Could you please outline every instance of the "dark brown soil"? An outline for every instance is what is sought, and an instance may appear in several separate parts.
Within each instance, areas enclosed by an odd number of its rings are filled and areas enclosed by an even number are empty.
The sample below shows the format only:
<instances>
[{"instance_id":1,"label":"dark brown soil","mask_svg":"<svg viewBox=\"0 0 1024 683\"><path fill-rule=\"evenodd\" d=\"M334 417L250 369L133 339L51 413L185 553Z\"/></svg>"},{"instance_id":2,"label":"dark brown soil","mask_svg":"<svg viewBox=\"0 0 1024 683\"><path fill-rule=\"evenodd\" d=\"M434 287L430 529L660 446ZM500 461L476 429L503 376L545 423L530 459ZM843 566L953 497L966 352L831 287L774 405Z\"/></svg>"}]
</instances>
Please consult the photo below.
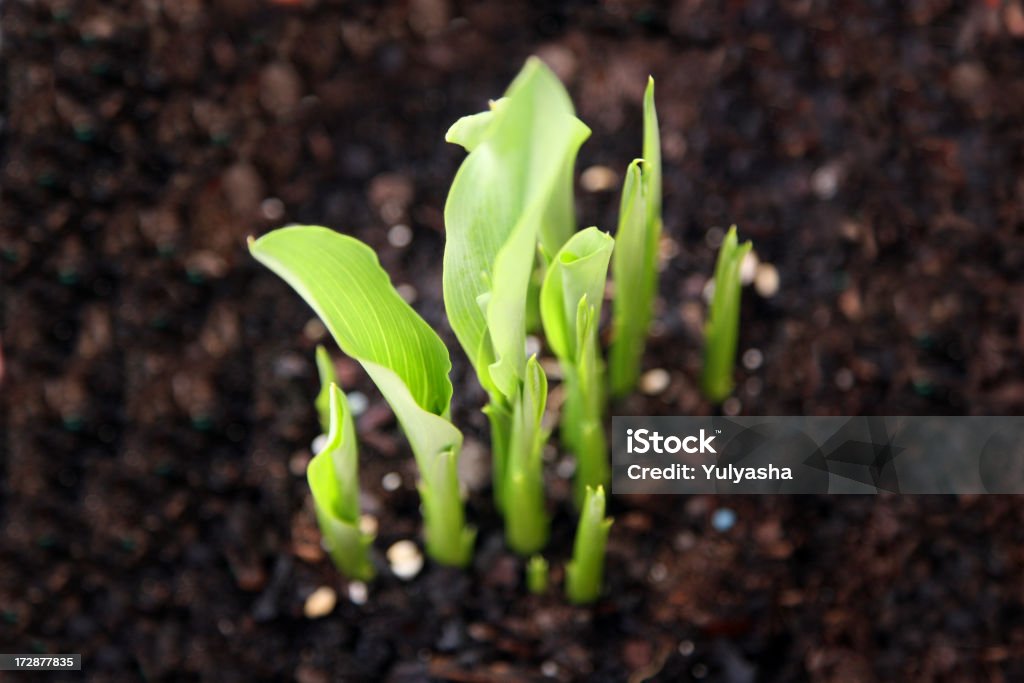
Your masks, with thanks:
<instances>
[{"instance_id":1,"label":"dark brown soil","mask_svg":"<svg viewBox=\"0 0 1024 683\"><path fill-rule=\"evenodd\" d=\"M315 428L313 347L323 334L297 296L248 257L243 239L285 222L323 223L356 235L378 248L396 283L414 288L417 309L452 342L441 302L442 207L461 152L442 141L448 124L500 94L528 54L540 53L565 79L592 134L578 168L605 165L619 174L639 151L641 93L647 73L655 75L665 150L666 257L659 324L645 363L672 375L666 391L625 401L617 413L709 413L696 392L703 286L713 267L715 229L735 222L782 278L776 296L745 293L740 352L755 348L727 410L753 414L1015 414L1024 410L1024 16L1018 1L741 2L455 3L446 0L358 3L305 0L11 1L0 4L3 49L0 377L0 652L82 652L85 678L98 681L565 680L867 681L1024 679L1024 507L1017 498L613 497L607 597L591 609L568 608L559 594L531 598L521 584L522 562L506 551L487 490L473 490L469 509L481 532L473 569L461 573L430 565L410 583L383 574L360 607L322 553L303 474ZM362 373L342 361L344 387L370 397L360 421L367 511L380 518L378 551L420 532L412 460L392 418ZM481 393L454 343L457 420L478 456L487 442ZM556 514L550 560L560 569L571 544L574 522L553 462L551 484ZM618 195L580 190L580 222L613 228ZM338 589L338 607L322 620L303 616L304 600L320 585ZM410 247L388 246L388 228L401 222L413 228ZM723 506L736 512L736 525L718 532L709 520ZM400 472L403 486L386 492L380 479Z\"/></svg>"}]
</instances>

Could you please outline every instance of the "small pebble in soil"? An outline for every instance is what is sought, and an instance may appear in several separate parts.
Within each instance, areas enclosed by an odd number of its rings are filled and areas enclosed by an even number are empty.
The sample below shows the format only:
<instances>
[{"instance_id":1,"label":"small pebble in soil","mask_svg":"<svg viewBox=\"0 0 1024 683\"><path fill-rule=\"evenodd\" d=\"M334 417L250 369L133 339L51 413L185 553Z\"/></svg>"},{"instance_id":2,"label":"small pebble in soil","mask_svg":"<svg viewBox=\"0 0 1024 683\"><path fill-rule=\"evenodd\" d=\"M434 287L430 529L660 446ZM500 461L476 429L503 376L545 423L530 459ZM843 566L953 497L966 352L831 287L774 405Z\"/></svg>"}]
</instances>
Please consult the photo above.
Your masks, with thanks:
<instances>
[{"instance_id":1,"label":"small pebble in soil","mask_svg":"<svg viewBox=\"0 0 1024 683\"><path fill-rule=\"evenodd\" d=\"M725 231L720 227L715 226L708 229L705 234L705 243L709 248L717 250L721 245L725 235Z\"/></svg>"},{"instance_id":2,"label":"small pebble in soil","mask_svg":"<svg viewBox=\"0 0 1024 683\"><path fill-rule=\"evenodd\" d=\"M312 318L307 321L303 328L303 335L307 340L315 342L319 341L325 338L327 334L326 328L322 321L318 318Z\"/></svg>"},{"instance_id":3,"label":"small pebble in soil","mask_svg":"<svg viewBox=\"0 0 1024 683\"><path fill-rule=\"evenodd\" d=\"M710 305L713 299L715 288L715 282L713 278L709 278L704 284L700 295L705 302Z\"/></svg>"},{"instance_id":4,"label":"small pebble in soil","mask_svg":"<svg viewBox=\"0 0 1024 683\"><path fill-rule=\"evenodd\" d=\"M725 532L729 530L735 525L737 517L735 512L728 508L718 508L712 513L711 520L712 527L717 531L721 532Z\"/></svg>"},{"instance_id":5,"label":"small pebble in soil","mask_svg":"<svg viewBox=\"0 0 1024 683\"><path fill-rule=\"evenodd\" d=\"M285 216L285 205L281 199L275 197L271 197L263 200L260 205L260 211L263 217L269 221L279 221Z\"/></svg>"},{"instance_id":6,"label":"small pebble in soil","mask_svg":"<svg viewBox=\"0 0 1024 683\"><path fill-rule=\"evenodd\" d=\"M473 622L467 628L467 633L469 637L478 642L487 642L494 639L496 632L495 628L489 624L481 622Z\"/></svg>"},{"instance_id":7,"label":"small pebble in soil","mask_svg":"<svg viewBox=\"0 0 1024 683\"><path fill-rule=\"evenodd\" d=\"M692 676L696 679L702 679L706 677L708 673L708 667L702 663L698 663L693 666L691 670Z\"/></svg>"},{"instance_id":8,"label":"small pebble in soil","mask_svg":"<svg viewBox=\"0 0 1024 683\"><path fill-rule=\"evenodd\" d=\"M353 581L348 584L348 595L349 599L353 604L362 605L366 603L368 599L368 589L367 584L361 581Z\"/></svg>"},{"instance_id":9,"label":"small pebble in soil","mask_svg":"<svg viewBox=\"0 0 1024 683\"><path fill-rule=\"evenodd\" d=\"M763 360L763 354L758 348L752 348L745 351L742 356L742 364L747 370L754 371L761 367Z\"/></svg>"},{"instance_id":10,"label":"small pebble in soil","mask_svg":"<svg viewBox=\"0 0 1024 683\"><path fill-rule=\"evenodd\" d=\"M405 580L413 579L422 570L424 563L424 557L414 542L407 540L402 540L393 544L386 552L386 556L392 571L399 578Z\"/></svg>"},{"instance_id":11,"label":"small pebble in soil","mask_svg":"<svg viewBox=\"0 0 1024 683\"><path fill-rule=\"evenodd\" d=\"M746 286L751 284L755 278L758 266L760 262L758 257L755 251L751 250L745 255L740 267L740 277L742 285Z\"/></svg>"},{"instance_id":12,"label":"small pebble in soil","mask_svg":"<svg viewBox=\"0 0 1024 683\"><path fill-rule=\"evenodd\" d=\"M697 543L697 537L690 530L677 534L673 540L673 546L676 551L686 551L695 547Z\"/></svg>"},{"instance_id":13,"label":"small pebble in soil","mask_svg":"<svg viewBox=\"0 0 1024 683\"><path fill-rule=\"evenodd\" d=\"M443 652L453 652L459 650L465 641L465 628L461 621L456 619L446 621L442 626L440 635L436 642L436 648Z\"/></svg>"},{"instance_id":14,"label":"small pebble in soil","mask_svg":"<svg viewBox=\"0 0 1024 683\"><path fill-rule=\"evenodd\" d=\"M556 472L557 476L563 479L568 479L572 478L576 470L576 463L575 458L568 456L558 462L556 466Z\"/></svg>"},{"instance_id":15,"label":"small pebble in soil","mask_svg":"<svg viewBox=\"0 0 1024 683\"><path fill-rule=\"evenodd\" d=\"M836 194L839 188L841 171L841 166L837 163L833 162L825 165L818 169L812 174L810 182L812 190L817 197L822 200L828 200L833 198Z\"/></svg>"},{"instance_id":16,"label":"small pebble in soil","mask_svg":"<svg viewBox=\"0 0 1024 683\"><path fill-rule=\"evenodd\" d=\"M539 338L533 335L527 335L525 345L526 356L529 357L540 353L542 346Z\"/></svg>"},{"instance_id":17,"label":"small pebble in soil","mask_svg":"<svg viewBox=\"0 0 1024 683\"><path fill-rule=\"evenodd\" d=\"M669 372L661 368L657 368L648 371L643 374L640 379L640 387L642 392L649 395L656 395L661 393L667 389L670 383L671 379Z\"/></svg>"},{"instance_id":18,"label":"small pebble in soil","mask_svg":"<svg viewBox=\"0 0 1024 683\"><path fill-rule=\"evenodd\" d=\"M739 415L742 409L742 403L737 397L730 397L723 402L722 406L722 410L725 415L732 416Z\"/></svg>"},{"instance_id":19,"label":"small pebble in soil","mask_svg":"<svg viewBox=\"0 0 1024 683\"><path fill-rule=\"evenodd\" d=\"M655 563L651 568L649 572L649 578L654 583L659 583L665 580L668 575L668 568L662 563Z\"/></svg>"},{"instance_id":20,"label":"small pebble in soil","mask_svg":"<svg viewBox=\"0 0 1024 683\"><path fill-rule=\"evenodd\" d=\"M396 286L396 290L402 299L407 303L411 305L418 299L418 292L413 285L407 283L403 283Z\"/></svg>"},{"instance_id":21,"label":"small pebble in soil","mask_svg":"<svg viewBox=\"0 0 1024 683\"><path fill-rule=\"evenodd\" d=\"M358 416L363 414L367 409L369 405L369 401L365 394L357 391L352 392L347 394L347 398L350 410L353 416Z\"/></svg>"},{"instance_id":22,"label":"small pebble in soil","mask_svg":"<svg viewBox=\"0 0 1024 683\"><path fill-rule=\"evenodd\" d=\"M489 485L491 479L490 458L490 453L487 447L481 442L469 436L464 442L462 452L457 465L459 481L465 485L469 491L481 491Z\"/></svg>"},{"instance_id":23,"label":"small pebble in soil","mask_svg":"<svg viewBox=\"0 0 1024 683\"><path fill-rule=\"evenodd\" d=\"M224 637L229 637L235 633L235 625L230 619L223 618L217 621L217 626L218 630Z\"/></svg>"},{"instance_id":24,"label":"small pebble in soil","mask_svg":"<svg viewBox=\"0 0 1024 683\"><path fill-rule=\"evenodd\" d=\"M392 492L398 490L402 484L402 476L397 472L388 472L381 478L381 484L385 491Z\"/></svg>"},{"instance_id":25,"label":"small pebble in soil","mask_svg":"<svg viewBox=\"0 0 1024 683\"><path fill-rule=\"evenodd\" d=\"M838 388L843 391L848 391L853 387L855 380L853 373L847 368L842 368L835 373L835 383Z\"/></svg>"},{"instance_id":26,"label":"small pebble in soil","mask_svg":"<svg viewBox=\"0 0 1024 683\"><path fill-rule=\"evenodd\" d=\"M376 516L369 514L364 514L360 516L359 524L359 528L361 532L367 535L374 536L377 534L379 527L379 522Z\"/></svg>"},{"instance_id":27,"label":"small pebble in soil","mask_svg":"<svg viewBox=\"0 0 1024 683\"><path fill-rule=\"evenodd\" d=\"M663 270L667 263L677 256L680 252L680 248L677 242L669 236L662 236L659 242L658 255L659 259L658 264L659 270Z\"/></svg>"},{"instance_id":28,"label":"small pebble in soil","mask_svg":"<svg viewBox=\"0 0 1024 683\"><path fill-rule=\"evenodd\" d=\"M564 377L561 365L556 359L548 357L543 357L539 359L541 366L549 380L560 380Z\"/></svg>"},{"instance_id":29,"label":"small pebble in soil","mask_svg":"<svg viewBox=\"0 0 1024 683\"><path fill-rule=\"evenodd\" d=\"M310 460L310 453L300 449L299 451L295 452L289 460L289 471L294 476L304 476ZM317 445L315 439L313 445Z\"/></svg>"},{"instance_id":30,"label":"small pebble in soil","mask_svg":"<svg viewBox=\"0 0 1024 683\"><path fill-rule=\"evenodd\" d=\"M694 653L695 647L693 642L689 640L684 640L679 643L677 649L680 655L687 657Z\"/></svg>"},{"instance_id":31,"label":"small pebble in soil","mask_svg":"<svg viewBox=\"0 0 1024 683\"><path fill-rule=\"evenodd\" d=\"M327 442L327 435L321 434L314 438L311 444L311 451L313 454L317 454L323 449Z\"/></svg>"},{"instance_id":32,"label":"small pebble in soil","mask_svg":"<svg viewBox=\"0 0 1024 683\"><path fill-rule=\"evenodd\" d=\"M780 284L780 280L778 271L775 266L769 263L762 263L758 266L754 281L754 286L757 293L764 298L769 298L773 296L778 292Z\"/></svg>"},{"instance_id":33,"label":"small pebble in soil","mask_svg":"<svg viewBox=\"0 0 1024 683\"><path fill-rule=\"evenodd\" d=\"M337 602L337 595L335 590L328 586L321 586L311 593L305 602L303 610L305 616L309 619L317 619L325 616L334 610Z\"/></svg>"},{"instance_id":34,"label":"small pebble in soil","mask_svg":"<svg viewBox=\"0 0 1024 683\"><path fill-rule=\"evenodd\" d=\"M402 248L407 246L412 242L413 234L409 226L402 224L396 224L389 229L387 236L388 243L392 246L398 248Z\"/></svg>"},{"instance_id":35,"label":"small pebble in soil","mask_svg":"<svg viewBox=\"0 0 1024 683\"><path fill-rule=\"evenodd\" d=\"M559 670L558 664L550 660L546 660L540 665L541 672L545 677L554 678L558 676Z\"/></svg>"},{"instance_id":36,"label":"small pebble in soil","mask_svg":"<svg viewBox=\"0 0 1024 683\"><path fill-rule=\"evenodd\" d=\"M618 184L618 176L615 171L610 168L605 166L595 165L584 170L580 177L580 182L581 186L585 191L594 192L610 191L616 188Z\"/></svg>"}]
</instances>

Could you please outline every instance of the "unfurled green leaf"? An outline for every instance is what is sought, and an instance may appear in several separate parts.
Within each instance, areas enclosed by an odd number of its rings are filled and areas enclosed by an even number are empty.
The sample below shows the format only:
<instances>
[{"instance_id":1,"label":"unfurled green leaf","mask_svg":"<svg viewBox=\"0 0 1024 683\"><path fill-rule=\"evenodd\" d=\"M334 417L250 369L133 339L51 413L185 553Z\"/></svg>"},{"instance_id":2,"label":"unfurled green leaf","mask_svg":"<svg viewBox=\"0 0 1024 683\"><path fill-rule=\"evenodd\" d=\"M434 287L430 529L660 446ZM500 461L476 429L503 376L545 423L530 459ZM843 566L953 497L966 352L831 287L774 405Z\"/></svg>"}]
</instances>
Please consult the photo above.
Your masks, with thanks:
<instances>
[{"instance_id":1,"label":"unfurled green leaf","mask_svg":"<svg viewBox=\"0 0 1024 683\"><path fill-rule=\"evenodd\" d=\"M597 334L609 261L614 247L614 239L592 227L575 234L560 250L549 266L541 293L541 311L548 342L558 357L565 377L566 395L560 428L563 442L578 458L575 485L577 503L581 502L585 488L608 484L609 468L603 425L605 403L604 370L599 353Z\"/></svg>"},{"instance_id":2,"label":"unfurled green leaf","mask_svg":"<svg viewBox=\"0 0 1024 683\"><path fill-rule=\"evenodd\" d=\"M566 589L569 600L575 604L584 604L594 602L599 596L602 588L607 540L613 520L605 517L605 495L603 486L586 490L576 534L572 559L567 567L566 578Z\"/></svg>"},{"instance_id":3,"label":"unfurled green leaf","mask_svg":"<svg viewBox=\"0 0 1024 683\"><path fill-rule=\"evenodd\" d=\"M555 75L537 59L529 59L498 107L455 124L448 136L471 150L455 177L444 209L447 239L444 258L444 298L451 325L488 393L499 392L510 402L525 371L525 324L527 289L534 266L538 239L555 253L561 239L574 230L574 225L565 228L567 193L571 196L571 169L579 147L590 132L576 117L569 96Z\"/></svg>"},{"instance_id":4,"label":"unfurled green leaf","mask_svg":"<svg viewBox=\"0 0 1024 683\"><path fill-rule=\"evenodd\" d=\"M578 311L580 301L586 299L595 319L600 317L609 262L616 242L607 234L593 226L575 234L560 250L549 266L541 293L541 306L545 332L549 345L559 358L574 359L579 357L586 331L578 327Z\"/></svg>"},{"instance_id":5,"label":"unfurled green leaf","mask_svg":"<svg viewBox=\"0 0 1024 683\"><path fill-rule=\"evenodd\" d=\"M494 119L494 111L504 106L507 101L507 97L490 102L489 110L472 115L464 116L451 126L446 134L446 141L461 146L468 152L473 151L486 137L489 128Z\"/></svg>"},{"instance_id":6,"label":"unfurled green leaf","mask_svg":"<svg viewBox=\"0 0 1024 683\"><path fill-rule=\"evenodd\" d=\"M253 256L289 283L316 312L343 351L362 365L392 408L412 446L420 472L428 552L441 563L460 566L468 563L475 533L465 526L463 506L456 476L456 464L463 436L448 420L452 390L448 352L438 336L396 292L373 251L360 241L318 226L294 226L274 231L249 244Z\"/></svg>"},{"instance_id":7,"label":"unfurled green leaf","mask_svg":"<svg viewBox=\"0 0 1024 683\"><path fill-rule=\"evenodd\" d=\"M611 394L620 396L630 392L636 384L652 315L657 286L658 247L662 224L662 184L660 136L654 100L654 81L649 79L644 101L643 159L634 160L628 167L621 200L615 253L612 266L615 290L613 305L613 326L609 365Z\"/></svg>"},{"instance_id":8,"label":"unfurled green leaf","mask_svg":"<svg viewBox=\"0 0 1024 683\"><path fill-rule=\"evenodd\" d=\"M331 422L330 395L330 385L337 382L333 361L327 351L322 345L318 345L316 349L315 358L321 388L315 400L315 405L323 434L327 434L330 428Z\"/></svg>"},{"instance_id":9,"label":"unfurled green leaf","mask_svg":"<svg viewBox=\"0 0 1024 683\"><path fill-rule=\"evenodd\" d=\"M703 392L708 399L717 403L726 399L733 389L733 375L738 338L741 286L740 271L743 260L753 247L750 241L738 245L736 226L732 226L726 236L719 251L714 278L714 291L705 330L704 364L702 382Z\"/></svg>"},{"instance_id":10,"label":"unfurled green leaf","mask_svg":"<svg viewBox=\"0 0 1024 683\"><path fill-rule=\"evenodd\" d=\"M307 469L307 479L314 498L318 521L329 553L339 570L350 578L365 581L373 578L375 572L368 552L374 538L359 529L358 478L358 453L355 429L345 395L335 383L328 386L328 430L326 444L310 462Z\"/></svg>"}]
</instances>

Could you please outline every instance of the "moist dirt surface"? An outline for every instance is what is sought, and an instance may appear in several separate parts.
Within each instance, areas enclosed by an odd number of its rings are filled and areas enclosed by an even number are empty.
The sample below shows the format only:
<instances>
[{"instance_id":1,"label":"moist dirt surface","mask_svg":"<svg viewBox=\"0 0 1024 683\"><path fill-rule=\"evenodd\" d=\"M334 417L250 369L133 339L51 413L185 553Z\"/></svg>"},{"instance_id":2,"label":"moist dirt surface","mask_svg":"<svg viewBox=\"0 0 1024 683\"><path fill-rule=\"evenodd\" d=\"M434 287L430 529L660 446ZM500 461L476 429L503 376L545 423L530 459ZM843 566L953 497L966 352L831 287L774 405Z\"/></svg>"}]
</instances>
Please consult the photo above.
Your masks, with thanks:
<instances>
[{"instance_id":1,"label":"moist dirt surface","mask_svg":"<svg viewBox=\"0 0 1024 683\"><path fill-rule=\"evenodd\" d=\"M1019 414L1024 408L1024 12L1015 1L462 3L438 0L374 3L249 0L116 2L12 0L1 4L3 65L0 374L0 652L83 653L85 679L99 681L444 680L1011 681L1024 679L1024 506L1017 497L613 497L605 597L589 609L566 606L559 584L574 528L564 456L550 451L553 592L531 597L523 587L523 561L505 549L487 483L488 439L481 392L445 320L441 298L444 198L463 152L443 141L448 124L499 96L529 54L540 54L565 81L593 135L580 152L579 222L614 229L622 172L640 150L640 101L648 72L655 75L664 146L665 234L658 318L645 361L647 389L611 408L617 414L711 414L697 390L705 290L720 235L735 222L761 261L744 293L737 390L721 410L735 414ZM479 540L472 568L460 572L430 564L408 582L390 575L383 553L394 541L421 538L413 462L391 414L358 366L338 356L341 382L361 402L363 509L378 521L379 578L364 597L339 576L321 550L304 475L316 429L314 349L326 332L294 292L248 257L244 239L286 222L325 224L375 246L394 281L453 349L456 421L468 435L463 464ZM337 591L337 606L318 619L306 616L307 598L321 586Z\"/></svg>"}]
</instances>

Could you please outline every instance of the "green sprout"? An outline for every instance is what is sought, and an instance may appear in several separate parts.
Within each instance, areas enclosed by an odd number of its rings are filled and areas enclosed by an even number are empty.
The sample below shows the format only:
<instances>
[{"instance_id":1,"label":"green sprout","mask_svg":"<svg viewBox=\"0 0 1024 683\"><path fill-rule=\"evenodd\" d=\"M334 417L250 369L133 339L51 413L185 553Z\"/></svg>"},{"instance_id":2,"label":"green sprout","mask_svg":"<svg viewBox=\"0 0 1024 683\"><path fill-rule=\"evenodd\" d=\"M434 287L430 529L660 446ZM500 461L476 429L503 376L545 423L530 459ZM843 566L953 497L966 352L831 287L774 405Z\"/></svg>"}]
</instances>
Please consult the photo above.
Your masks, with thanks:
<instances>
[{"instance_id":1,"label":"green sprout","mask_svg":"<svg viewBox=\"0 0 1024 683\"><path fill-rule=\"evenodd\" d=\"M566 590L569 600L575 604L587 604L595 601L600 594L603 580L605 553L608 535L613 522L612 518L605 518L605 495L603 487L587 488L575 539L573 557L566 570Z\"/></svg>"},{"instance_id":2,"label":"green sprout","mask_svg":"<svg viewBox=\"0 0 1024 683\"><path fill-rule=\"evenodd\" d=\"M613 396L622 396L630 392L636 384L652 315L658 275L658 248L662 225L662 182L660 136L654 100L654 80L649 79L644 98L643 158L634 160L627 169L622 194L615 252L612 265L614 286L612 342L609 357L609 375L610 391Z\"/></svg>"},{"instance_id":3,"label":"green sprout","mask_svg":"<svg viewBox=\"0 0 1024 683\"><path fill-rule=\"evenodd\" d=\"M323 434L327 434L331 426L332 413L330 400L331 396L330 385L338 383L333 362L324 345L316 345L315 360L321 388L315 399L315 405Z\"/></svg>"},{"instance_id":4,"label":"green sprout","mask_svg":"<svg viewBox=\"0 0 1024 683\"><path fill-rule=\"evenodd\" d=\"M598 343L598 329L606 277L614 243L611 237L592 227L574 235L560 250L549 266L541 292L541 313L548 342L558 358L563 370L566 395L561 423L562 443L577 456L577 466L574 491L577 504L582 502L586 488L607 485L610 475L603 421L605 403L604 370Z\"/></svg>"},{"instance_id":5,"label":"green sprout","mask_svg":"<svg viewBox=\"0 0 1024 683\"><path fill-rule=\"evenodd\" d=\"M541 595L547 592L549 576L549 565L546 559L540 555L534 555L529 559L526 569L526 576L527 588L532 594Z\"/></svg>"},{"instance_id":6,"label":"green sprout","mask_svg":"<svg viewBox=\"0 0 1024 683\"><path fill-rule=\"evenodd\" d=\"M738 245L736 226L732 226L725 238L719 251L714 278L714 291L705 332L704 366L702 380L702 389L708 399L717 403L723 401L733 390L733 374L738 338L741 285L740 271L743 260L753 247L750 241Z\"/></svg>"},{"instance_id":7,"label":"green sprout","mask_svg":"<svg viewBox=\"0 0 1024 683\"><path fill-rule=\"evenodd\" d=\"M547 540L548 522L544 504L541 448L546 437L540 424L546 401L546 378L535 358L528 361L525 354L527 303L539 245L542 253L554 254L572 232L571 171L579 147L590 131L575 115L571 100L556 76L536 58L529 59L504 96L487 111L458 120L447 133L447 140L461 145L469 152L455 176L445 205L446 243L443 268L444 301L451 325L490 400L485 409L491 425L495 501L506 517L506 539L514 551L528 556L543 547Z\"/></svg>"},{"instance_id":8,"label":"green sprout","mask_svg":"<svg viewBox=\"0 0 1024 683\"><path fill-rule=\"evenodd\" d=\"M344 393L333 382L327 385L329 424L326 444L310 462L307 471L307 479L313 496L318 522L331 558L342 573L352 579L366 581L372 579L375 573L369 552L374 537L361 531L359 525L357 440L351 413Z\"/></svg>"},{"instance_id":9,"label":"green sprout","mask_svg":"<svg viewBox=\"0 0 1024 683\"><path fill-rule=\"evenodd\" d=\"M420 472L419 486L425 521L427 551L438 563L463 567L470 561L475 532L467 527L457 474L457 461L462 443L462 434L449 420L452 386L449 376L451 367L448 351L439 337L395 290L372 249L355 239L318 226L293 226L272 231L248 245L253 256L287 282L316 312L343 352L361 364L390 405L409 440Z\"/></svg>"}]
</instances>

